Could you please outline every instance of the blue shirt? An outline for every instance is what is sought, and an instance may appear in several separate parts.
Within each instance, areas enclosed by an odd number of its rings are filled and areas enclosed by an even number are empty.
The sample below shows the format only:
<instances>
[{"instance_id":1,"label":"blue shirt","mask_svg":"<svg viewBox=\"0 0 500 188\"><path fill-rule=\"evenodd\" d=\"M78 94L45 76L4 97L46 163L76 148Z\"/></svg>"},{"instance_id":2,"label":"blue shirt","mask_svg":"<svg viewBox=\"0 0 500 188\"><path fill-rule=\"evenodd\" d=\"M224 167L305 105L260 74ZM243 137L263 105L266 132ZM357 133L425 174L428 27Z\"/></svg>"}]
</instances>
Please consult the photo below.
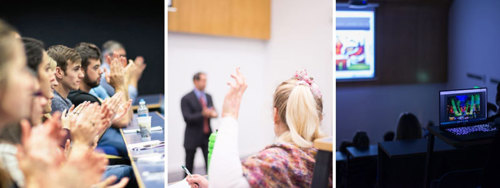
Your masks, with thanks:
<instances>
[{"instance_id":1,"label":"blue shirt","mask_svg":"<svg viewBox=\"0 0 500 188\"><path fill-rule=\"evenodd\" d=\"M97 86L97 87L92 88L89 93L92 95L101 99L104 100L110 97L107 93L105 89L101 86Z\"/></svg>"},{"instance_id":2,"label":"blue shirt","mask_svg":"<svg viewBox=\"0 0 500 188\"><path fill-rule=\"evenodd\" d=\"M72 103L69 99L65 98L63 98L55 89L54 92L54 97L52 100L51 109L52 107L52 113L56 112L57 111L63 112L65 110L71 108L72 104Z\"/></svg>"},{"instance_id":3,"label":"blue shirt","mask_svg":"<svg viewBox=\"0 0 500 188\"><path fill-rule=\"evenodd\" d=\"M195 94L198 100L200 100L200 97L203 97L203 99L208 106L208 103L205 92L199 90L195 88L194 91Z\"/></svg>"}]
</instances>

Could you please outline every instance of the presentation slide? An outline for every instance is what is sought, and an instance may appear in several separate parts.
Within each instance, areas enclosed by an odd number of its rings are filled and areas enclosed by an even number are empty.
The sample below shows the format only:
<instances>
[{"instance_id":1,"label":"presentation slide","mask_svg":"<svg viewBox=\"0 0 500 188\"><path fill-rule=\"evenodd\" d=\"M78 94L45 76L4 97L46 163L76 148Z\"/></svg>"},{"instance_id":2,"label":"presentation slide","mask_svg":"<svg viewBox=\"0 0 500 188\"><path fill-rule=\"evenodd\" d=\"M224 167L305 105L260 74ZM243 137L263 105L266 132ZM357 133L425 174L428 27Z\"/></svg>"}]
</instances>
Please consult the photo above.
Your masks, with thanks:
<instances>
[{"instance_id":1,"label":"presentation slide","mask_svg":"<svg viewBox=\"0 0 500 188\"><path fill-rule=\"evenodd\" d=\"M374 24L374 10L336 10L336 80L372 79L375 77L375 73Z\"/></svg>"}]
</instances>

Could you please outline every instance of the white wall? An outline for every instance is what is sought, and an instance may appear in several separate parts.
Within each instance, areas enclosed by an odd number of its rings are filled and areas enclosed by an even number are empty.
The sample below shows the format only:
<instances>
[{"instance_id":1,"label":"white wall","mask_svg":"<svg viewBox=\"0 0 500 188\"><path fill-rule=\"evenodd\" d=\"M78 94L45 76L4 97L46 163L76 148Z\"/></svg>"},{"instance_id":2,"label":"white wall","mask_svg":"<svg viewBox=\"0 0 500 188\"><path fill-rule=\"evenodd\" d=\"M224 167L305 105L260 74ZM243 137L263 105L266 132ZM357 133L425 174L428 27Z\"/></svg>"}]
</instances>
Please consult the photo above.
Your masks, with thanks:
<instances>
[{"instance_id":1,"label":"white wall","mask_svg":"<svg viewBox=\"0 0 500 188\"><path fill-rule=\"evenodd\" d=\"M192 81L192 75L199 70L207 73L208 83L206 90L213 96L216 109L221 110L223 98L227 90L226 82L230 79L229 75L238 65L246 76L249 86L243 100L239 119L240 125L240 136L239 143L241 156L246 156L257 152L273 142L274 136L272 118L272 94L279 82L290 78L296 70L306 68L319 84L323 93L325 114L322 128L330 136L333 124L332 119L333 110L332 103L333 70L332 45L332 22L333 1L277 0L273 0L271 11L271 39L268 41L236 38L174 33L169 33L168 46L169 51L168 64L168 110L167 114L168 126L168 173L179 171L184 162L184 156L183 141L185 124L180 109L180 98L193 88ZM196 156L195 165L200 167L204 165L201 151ZM217 120L213 120L212 124L215 129L218 125Z\"/></svg>"},{"instance_id":2,"label":"white wall","mask_svg":"<svg viewBox=\"0 0 500 188\"><path fill-rule=\"evenodd\" d=\"M449 84L450 88L466 88L476 86L483 86L488 87L488 94L489 102L494 102L496 93L496 85L488 81L486 83L465 77L467 73L486 75L487 78L495 78L500 81L500 61L498 56L500 53L499 47L500 41L500 1L494 0L479 0L475 1L463 0L455 0L450 8L449 21Z\"/></svg>"}]
</instances>

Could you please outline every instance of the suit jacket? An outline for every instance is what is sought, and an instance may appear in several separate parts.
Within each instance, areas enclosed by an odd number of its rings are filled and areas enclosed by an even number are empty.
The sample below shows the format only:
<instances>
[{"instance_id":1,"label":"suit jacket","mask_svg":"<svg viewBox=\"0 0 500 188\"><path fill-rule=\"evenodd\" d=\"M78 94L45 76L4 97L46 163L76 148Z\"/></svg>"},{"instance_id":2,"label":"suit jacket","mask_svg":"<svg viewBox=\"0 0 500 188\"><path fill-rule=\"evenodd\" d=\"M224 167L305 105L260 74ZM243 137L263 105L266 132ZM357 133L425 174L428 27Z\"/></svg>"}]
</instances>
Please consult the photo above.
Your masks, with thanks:
<instances>
[{"instance_id":1,"label":"suit jacket","mask_svg":"<svg viewBox=\"0 0 500 188\"><path fill-rule=\"evenodd\" d=\"M184 96L181 101L181 108L184 120L186 122L186 126L184 140L184 147L187 149L194 149L199 146L204 145L208 145L208 137L212 131L210 125L210 118L208 122L209 126L209 135L203 133L203 121L204 117L202 115L202 106L194 91L192 91ZM207 101L207 108L213 107L213 103L212 98L209 94L205 93Z\"/></svg>"}]
</instances>

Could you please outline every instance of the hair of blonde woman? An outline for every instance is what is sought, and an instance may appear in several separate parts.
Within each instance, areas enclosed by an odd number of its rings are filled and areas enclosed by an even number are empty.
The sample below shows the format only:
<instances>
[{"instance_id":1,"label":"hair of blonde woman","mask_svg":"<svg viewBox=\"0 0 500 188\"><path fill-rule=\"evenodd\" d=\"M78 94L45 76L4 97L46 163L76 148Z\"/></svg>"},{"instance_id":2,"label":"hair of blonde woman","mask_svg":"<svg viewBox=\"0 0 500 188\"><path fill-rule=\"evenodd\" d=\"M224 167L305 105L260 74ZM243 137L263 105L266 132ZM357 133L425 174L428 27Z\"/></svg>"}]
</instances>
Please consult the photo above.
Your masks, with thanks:
<instances>
[{"instance_id":1,"label":"hair of blonde woman","mask_svg":"<svg viewBox=\"0 0 500 188\"><path fill-rule=\"evenodd\" d=\"M49 65L49 69L51 70L55 70L57 66L57 62L52 58L50 56L46 56L48 57Z\"/></svg>"},{"instance_id":2,"label":"hair of blonde woman","mask_svg":"<svg viewBox=\"0 0 500 188\"><path fill-rule=\"evenodd\" d=\"M276 89L274 95L273 105L276 109L281 121L286 125L288 130L278 136L278 141L291 143L299 147L312 147L314 140L323 137L319 127L322 119L323 107L321 97L314 96L309 85L298 84L298 79L292 78L280 84Z\"/></svg>"}]
</instances>

